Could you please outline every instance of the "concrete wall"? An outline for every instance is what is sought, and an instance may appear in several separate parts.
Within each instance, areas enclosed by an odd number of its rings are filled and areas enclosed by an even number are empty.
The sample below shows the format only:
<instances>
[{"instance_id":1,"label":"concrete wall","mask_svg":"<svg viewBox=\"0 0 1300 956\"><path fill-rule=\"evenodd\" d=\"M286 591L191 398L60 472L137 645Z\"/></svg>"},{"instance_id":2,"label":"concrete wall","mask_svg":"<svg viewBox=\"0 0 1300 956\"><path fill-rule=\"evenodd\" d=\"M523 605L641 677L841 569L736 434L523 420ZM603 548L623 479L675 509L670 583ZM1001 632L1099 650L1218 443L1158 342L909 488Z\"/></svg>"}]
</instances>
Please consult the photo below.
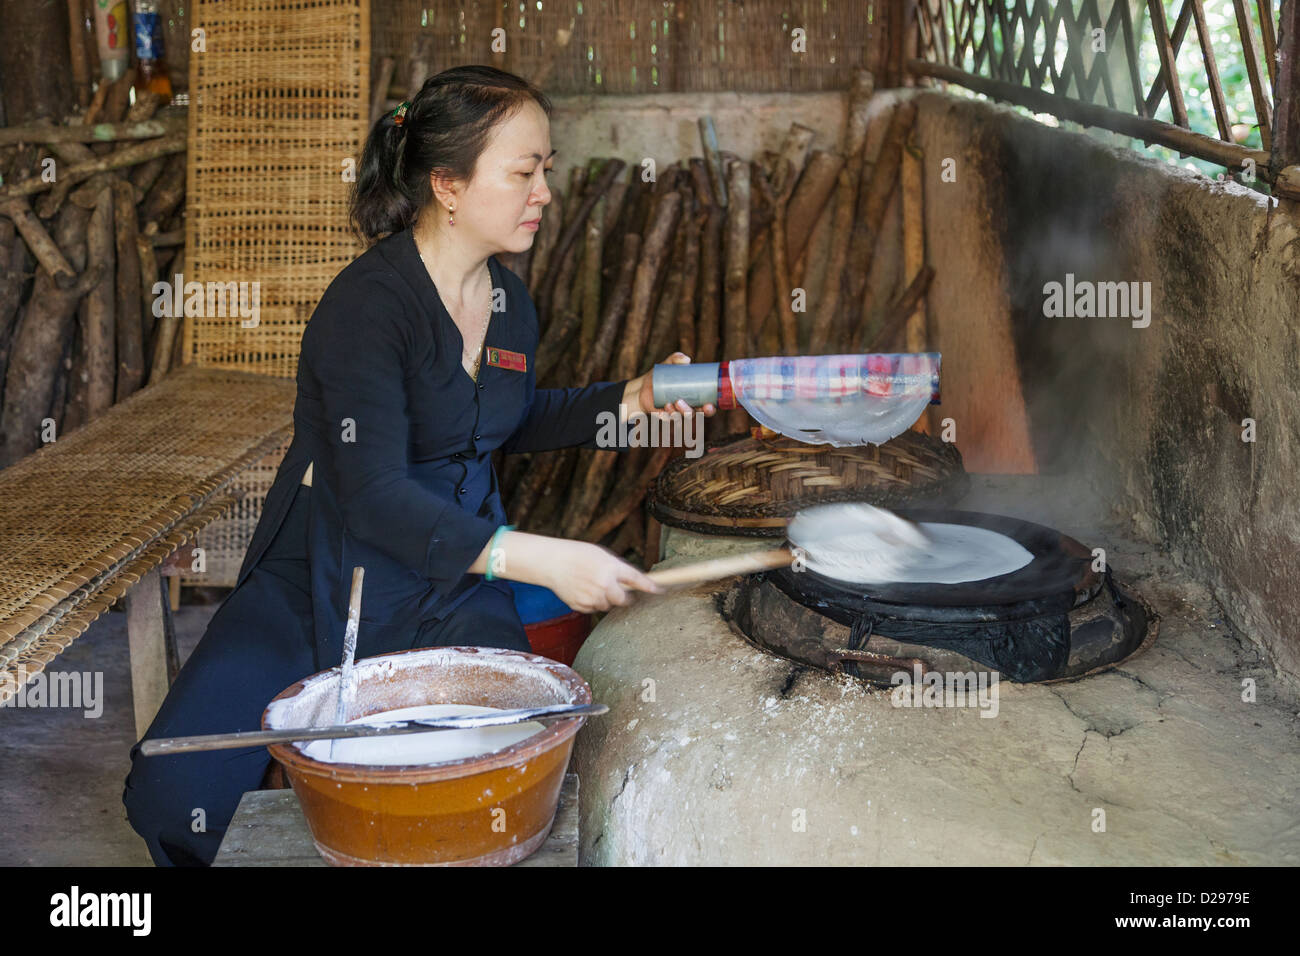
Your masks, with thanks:
<instances>
[{"instance_id":1,"label":"concrete wall","mask_svg":"<svg viewBox=\"0 0 1300 956\"><path fill-rule=\"evenodd\" d=\"M1258 193L1033 122L1006 108L934 92L919 93L917 140L926 155L927 254L938 272L929 302L941 339L972 319L970 304L1000 303L1010 314L1036 460L1042 471L1072 476L1209 583L1231 621L1270 651L1281 673L1300 677L1300 504L1300 232L1296 204L1275 205ZM1149 327L1136 329L1127 318L1046 318L1044 286L1071 273L1077 280L1150 282L1153 308ZM942 158L956 158L957 182L940 181ZM1255 420L1255 442L1241 440L1246 417Z\"/></svg>"},{"instance_id":2,"label":"concrete wall","mask_svg":"<svg viewBox=\"0 0 1300 956\"><path fill-rule=\"evenodd\" d=\"M630 166L640 164L645 157L653 158L659 167L702 154L698 118L707 115L713 117L721 148L746 157L758 155L763 149L778 150L791 123L798 122L817 131L814 148L837 149L842 140L845 126L845 98L841 93L747 94L721 92L692 94L612 95L554 97L551 124L552 148L558 150L550 183L566 190L571 165L584 165L593 156L620 158Z\"/></svg>"}]
</instances>

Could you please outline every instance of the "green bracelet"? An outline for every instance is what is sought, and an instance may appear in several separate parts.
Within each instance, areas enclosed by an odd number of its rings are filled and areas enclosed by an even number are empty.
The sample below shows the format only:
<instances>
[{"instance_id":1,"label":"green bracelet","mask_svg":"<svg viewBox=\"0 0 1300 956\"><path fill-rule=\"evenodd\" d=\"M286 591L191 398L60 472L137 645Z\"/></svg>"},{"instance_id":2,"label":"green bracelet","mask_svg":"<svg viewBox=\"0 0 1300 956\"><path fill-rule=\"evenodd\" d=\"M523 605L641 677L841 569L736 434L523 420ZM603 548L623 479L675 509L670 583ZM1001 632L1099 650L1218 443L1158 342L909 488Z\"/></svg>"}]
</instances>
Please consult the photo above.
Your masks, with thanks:
<instances>
[{"instance_id":1,"label":"green bracelet","mask_svg":"<svg viewBox=\"0 0 1300 956\"><path fill-rule=\"evenodd\" d=\"M511 525L504 525L499 527L494 533L490 542L489 547L485 580L490 581L495 579L493 572L494 559L499 549L499 538L504 532L508 532L514 530L515 526Z\"/></svg>"}]
</instances>

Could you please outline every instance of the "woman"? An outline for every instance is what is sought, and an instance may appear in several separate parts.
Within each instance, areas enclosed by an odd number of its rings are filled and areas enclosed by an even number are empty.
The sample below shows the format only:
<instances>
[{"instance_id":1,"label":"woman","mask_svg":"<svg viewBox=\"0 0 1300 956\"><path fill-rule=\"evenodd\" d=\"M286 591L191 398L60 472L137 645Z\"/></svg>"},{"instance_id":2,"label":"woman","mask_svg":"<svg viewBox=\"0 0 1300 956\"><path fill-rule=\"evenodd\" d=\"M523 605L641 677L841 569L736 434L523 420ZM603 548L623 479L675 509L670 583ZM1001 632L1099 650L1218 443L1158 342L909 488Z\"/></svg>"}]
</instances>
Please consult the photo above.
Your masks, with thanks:
<instances>
[{"instance_id":1,"label":"woman","mask_svg":"<svg viewBox=\"0 0 1300 956\"><path fill-rule=\"evenodd\" d=\"M326 290L302 336L293 440L268 495L235 588L217 612L145 736L151 738L257 729L266 702L295 680L340 662L352 567L365 567L357 657L426 646L477 645L529 650L505 578L549 587L574 610L595 611L627 603L631 590L656 591L649 577L599 546L509 530L489 455L498 448L515 452L595 445L599 414L654 412L650 377L565 389L535 389L536 313L523 282L491 256L529 249L550 196L545 177L551 160L547 98L524 80L491 67L452 68L428 80L415 98L378 122L368 137L352 202L352 223L374 245L344 269ZM258 788L271 759L265 748L144 758L136 745L124 795L129 819L159 865L210 864L242 793Z\"/></svg>"}]
</instances>

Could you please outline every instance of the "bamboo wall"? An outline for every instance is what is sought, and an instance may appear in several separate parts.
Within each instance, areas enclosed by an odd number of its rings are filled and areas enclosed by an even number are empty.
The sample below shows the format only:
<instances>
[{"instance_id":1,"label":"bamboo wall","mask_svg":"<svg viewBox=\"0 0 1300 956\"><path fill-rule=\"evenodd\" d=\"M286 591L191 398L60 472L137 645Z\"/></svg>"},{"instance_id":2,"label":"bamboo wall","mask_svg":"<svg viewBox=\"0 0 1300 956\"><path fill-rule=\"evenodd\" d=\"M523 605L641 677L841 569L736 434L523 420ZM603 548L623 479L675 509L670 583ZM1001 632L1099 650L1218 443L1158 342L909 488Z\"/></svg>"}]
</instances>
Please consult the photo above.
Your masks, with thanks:
<instances>
[{"instance_id":1,"label":"bamboo wall","mask_svg":"<svg viewBox=\"0 0 1300 956\"><path fill-rule=\"evenodd\" d=\"M505 3L473 0L460 4L432 4L403 0L373 0L371 21L374 76L385 56L395 60L394 84L402 97L410 88L412 75L469 63L488 63L543 83L550 94L711 91L803 91L847 89L853 69L870 65L878 38L872 22L875 0L748 0L744 4L723 0L509 0ZM505 52L493 50L493 29L505 30ZM807 52L795 53L796 29L803 29Z\"/></svg>"}]
</instances>

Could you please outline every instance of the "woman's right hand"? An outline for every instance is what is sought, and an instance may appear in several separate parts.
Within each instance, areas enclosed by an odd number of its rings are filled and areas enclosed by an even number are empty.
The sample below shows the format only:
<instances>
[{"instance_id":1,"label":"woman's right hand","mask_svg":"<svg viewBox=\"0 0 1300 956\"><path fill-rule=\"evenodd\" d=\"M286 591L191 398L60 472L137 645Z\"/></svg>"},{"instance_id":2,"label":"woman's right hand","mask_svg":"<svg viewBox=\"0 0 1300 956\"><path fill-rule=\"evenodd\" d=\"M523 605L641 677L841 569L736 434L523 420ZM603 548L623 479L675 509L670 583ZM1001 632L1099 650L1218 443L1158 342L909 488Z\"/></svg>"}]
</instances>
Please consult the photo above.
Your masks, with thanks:
<instances>
[{"instance_id":1,"label":"woman's right hand","mask_svg":"<svg viewBox=\"0 0 1300 956\"><path fill-rule=\"evenodd\" d=\"M604 611L613 606L626 605L631 599L630 592L636 590L655 593L662 591L646 574L601 546L578 541L555 539L556 552L551 567L551 583L547 585L568 607L581 612Z\"/></svg>"},{"instance_id":2,"label":"woman's right hand","mask_svg":"<svg viewBox=\"0 0 1300 956\"><path fill-rule=\"evenodd\" d=\"M500 576L548 587L571 609L584 614L630 603L632 590L659 594L662 590L646 574L601 546L584 542L511 531L502 540L505 564Z\"/></svg>"}]
</instances>

